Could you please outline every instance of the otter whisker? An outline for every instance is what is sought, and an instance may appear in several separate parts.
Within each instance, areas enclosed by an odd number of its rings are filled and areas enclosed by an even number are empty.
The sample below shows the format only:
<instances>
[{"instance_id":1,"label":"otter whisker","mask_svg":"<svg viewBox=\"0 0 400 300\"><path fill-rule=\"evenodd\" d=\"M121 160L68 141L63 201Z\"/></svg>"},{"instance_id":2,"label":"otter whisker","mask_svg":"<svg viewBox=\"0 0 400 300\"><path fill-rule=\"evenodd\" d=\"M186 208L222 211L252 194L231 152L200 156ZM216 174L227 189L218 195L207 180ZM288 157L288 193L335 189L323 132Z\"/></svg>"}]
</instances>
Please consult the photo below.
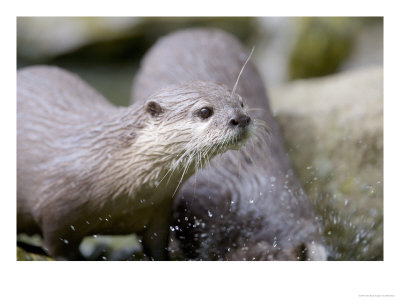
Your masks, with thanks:
<instances>
[{"instance_id":1,"label":"otter whisker","mask_svg":"<svg viewBox=\"0 0 400 300\"><path fill-rule=\"evenodd\" d=\"M264 145L268 145L268 144L271 140L272 134L269 133L264 130L261 130L264 128L257 128L259 129L255 131L254 136L255 137L257 138L259 143Z\"/></svg>"},{"instance_id":2,"label":"otter whisker","mask_svg":"<svg viewBox=\"0 0 400 300\"><path fill-rule=\"evenodd\" d=\"M261 119L257 118L255 118L254 121L260 124L267 124L267 122Z\"/></svg>"},{"instance_id":3,"label":"otter whisker","mask_svg":"<svg viewBox=\"0 0 400 300\"><path fill-rule=\"evenodd\" d=\"M201 151L199 151L199 153L197 155L196 171L196 174L198 170L203 168L203 164Z\"/></svg>"},{"instance_id":4,"label":"otter whisker","mask_svg":"<svg viewBox=\"0 0 400 300\"><path fill-rule=\"evenodd\" d=\"M192 150L188 149L181 155L180 156L177 160L175 160L172 158L170 159L174 162L170 165L169 169L163 177L159 182L159 183L157 186L165 179L167 175L170 175L167 181L167 183L169 183L171 178L172 178L172 175L181 163L182 162L186 159L187 159L187 154ZM186 141L186 144L190 144L193 140L194 138L193 136L189 142Z\"/></svg>"},{"instance_id":5,"label":"otter whisker","mask_svg":"<svg viewBox=\"0 0 400 300\"><path fill-rule=\"evenodd\" d=\"M193 154L192 153L189 157L185 167L183 171L182 175L180 179L172 196L173 198L175 195L175 194L177 191L188 169L188 168L192 161Z\"/></svg>"},{"instance_id":6,"label":"otter whisker","mask_svg":"<svg viewBox=\"0 0 400 300\"><path fill-rule=\"evenodd\" d=\"M268 134L272 134L272 130L270 126L268 126L268 124L263 120L259 119L256 119L255 118L254 123L256 127L256 129L260 127L266 130Z\"/></svg>"},{"instance_id":7,"label":"otter whisker","mask_svg":"<svg viewBox=\"0 0 400 300\"><path fill-rule=\"evenodd\" d=\"M170 168L168 170L162 178L163 179L159 180L157 185L155 186L158 187L166 177L168 174L172 174L172 173L174 170ZM169 181L170 180L166 181L169 182Z\"/></svg>"},{"instance_id":8,"label":"otter whisker","mask_svg":"<svg viewBox=\"0 0 400 300\"><path fill-rule=\"evenodd\" d=\"M251 57L254 51L255 47L256 46L253 46L251 51L249 55L241 69L239 73L236 81L232 90L231 97L232 98L234 93L235 93L240 77L244 69Z\"/></svg>"}]
</instances>

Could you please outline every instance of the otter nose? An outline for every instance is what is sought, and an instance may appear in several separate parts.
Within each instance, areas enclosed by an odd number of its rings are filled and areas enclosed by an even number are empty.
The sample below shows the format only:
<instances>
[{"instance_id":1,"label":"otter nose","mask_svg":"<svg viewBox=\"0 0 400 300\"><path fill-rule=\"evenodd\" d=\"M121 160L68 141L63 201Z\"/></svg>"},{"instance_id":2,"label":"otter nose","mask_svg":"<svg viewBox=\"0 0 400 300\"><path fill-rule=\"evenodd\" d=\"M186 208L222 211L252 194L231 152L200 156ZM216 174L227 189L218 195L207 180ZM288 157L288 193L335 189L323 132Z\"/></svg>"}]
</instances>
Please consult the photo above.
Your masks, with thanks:
<instances>
[{"instance_id":1,"label":"otter nose","mask_svg":"<svg viewBox=\"0 0 400 300\"><path fill-rule=\"evenodd\" d=\"M245 127L249 124L251 119L250 118L249 116L243 114L230 120L230 124L234 126Z\"/></svg>"}]
</instances>

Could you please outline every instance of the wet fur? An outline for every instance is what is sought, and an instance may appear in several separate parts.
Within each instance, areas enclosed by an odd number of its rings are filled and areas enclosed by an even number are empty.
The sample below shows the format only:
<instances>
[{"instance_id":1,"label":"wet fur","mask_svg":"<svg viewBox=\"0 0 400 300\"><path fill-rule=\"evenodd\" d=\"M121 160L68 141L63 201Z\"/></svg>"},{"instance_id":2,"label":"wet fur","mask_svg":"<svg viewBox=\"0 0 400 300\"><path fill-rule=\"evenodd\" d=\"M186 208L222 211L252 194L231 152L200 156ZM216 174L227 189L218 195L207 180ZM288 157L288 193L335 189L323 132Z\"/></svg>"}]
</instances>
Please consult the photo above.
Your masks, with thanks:
<instances>
[{"instance_id":1,"label":"wet fur","mask_svg":"<svg viewBox=\"0 0 400 300\"><path fill-rule=\"evenodd\" d=\"M172 198L180 183L203 165L214 155L225 151L237 143L238 134L243 132L228 126L229 119L236 113L245 113L239 103L239 96L230 97L230 92L220 85L195 82L163 89L150 95L144 103L135 104L127 108L115 107L75 75L55 67L38 66L18 70L17 85L17 208L18 232L38 233L43 236L45 249L51 256L61 259L79 259L78 245L84 236L95 234L122 234L135 232L143 234L144 246L148 255L155 259L165 259ZM218 99L213 119L205 121L196 117L195 110Z\"/></svg>"},{"instance_id":2,"label":"wet fur","mask_svg":"<svg viewBox=\"0 0 400 300\"><path fill-rule=\"evenodd\" d=\"M183 184L175 198L174 209L174 222L171 227L171 255L183 259L214 260L324 260L327 255L321 236L320 225L314 214L313 208L295 176L282 142L278 126L271 113L263 82L254 65L250 62L245 68L237 86L238 93L249 108L250 116L258 125L254 137L239 151L229 151L219 157L214 158L206 168L198 172ZM144 100L152 91L168 85L199 80L233 86L248 55L237 40L223 31L208 29L190 29L177 32L160 39L146 55L142 63L141 69L134 82L132 98L136 103Z\"/></svg>"}]
</instances>

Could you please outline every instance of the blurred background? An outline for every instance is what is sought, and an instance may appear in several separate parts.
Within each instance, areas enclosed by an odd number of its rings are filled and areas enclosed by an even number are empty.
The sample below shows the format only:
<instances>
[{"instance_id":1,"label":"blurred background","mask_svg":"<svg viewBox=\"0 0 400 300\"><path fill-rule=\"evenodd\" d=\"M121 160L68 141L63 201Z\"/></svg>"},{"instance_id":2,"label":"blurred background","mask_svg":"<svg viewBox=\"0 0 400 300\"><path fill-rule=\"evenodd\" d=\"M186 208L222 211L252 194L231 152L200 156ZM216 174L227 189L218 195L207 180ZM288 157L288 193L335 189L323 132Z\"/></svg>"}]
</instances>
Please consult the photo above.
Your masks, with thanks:
<instances>
[{"instance_id":1,"label":"blurred background","mask_svg":"<svg viewBox=\"0 0 400 300\"><path fill-rule=\"evenodd\" d=\"M331 251L330 260L383 260L383 17L298 17L294 18L278 17L204 17L200 18L170 17L18 17L17 22L17 68L38 64L56 65L78 74L107 98L117 105L128 105L133 78L140 65L141 58L159 37L179 29L193 27L216 27L232 33L249 49L254 45L255 51L252 59L264 79L273 111L281 128L288 153L300 180L313 203L323 224L326 241ZM129 243L130 247L139 248L133 238ZM112 247L127 247L114 241ZM86 249L89 253L93 247L88 244ZM18 259L31 259L24 254ZM104 259L111 258L105 254Z\"/></svg>"},{"instance_id":2,"label":"blurred background","mask_svg":"<svg viewBox=\"0 0 400 300\"><path fill-rule=\"evenodd\" d=\"M77 73L97 88L112 101L123 104L128 104L131 81L142 57L148 49L159 37L179 29L198 26L220 28L232 33L250 48L255 45L255 52L253 58L269 87L281 84L290 80L322 76L370 65L383 65L383 18L280 18L276 17L256 18L249 17L221 18L179 18L161 17L155 18L61 17L32 17L17 18L17 56L18 68L33 64L45 64L58 65Z\"/></svg>"}]
</instances>

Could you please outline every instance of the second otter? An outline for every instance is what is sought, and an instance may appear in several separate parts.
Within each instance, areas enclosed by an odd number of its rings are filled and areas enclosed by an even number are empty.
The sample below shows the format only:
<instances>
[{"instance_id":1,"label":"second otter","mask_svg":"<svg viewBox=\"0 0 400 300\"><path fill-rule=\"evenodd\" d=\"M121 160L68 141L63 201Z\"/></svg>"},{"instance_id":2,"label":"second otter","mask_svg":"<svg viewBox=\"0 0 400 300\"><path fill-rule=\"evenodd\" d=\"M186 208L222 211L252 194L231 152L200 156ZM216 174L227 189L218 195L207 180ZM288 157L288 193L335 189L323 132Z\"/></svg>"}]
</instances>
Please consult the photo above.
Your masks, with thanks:
<instances>
[{"instance_id":1,"label":"second otter","mask_svg":"<svg viewBox=\"0 0 400 300\"><path fill-rule=\"evenodd\" d=\"M95 234L125 234L134 232L143 234L143 242L146 253L153 259L165 259L172 201L173 195L180 184L211 157L244 142L250 133L251 121L239 95L233 95L223 86L209 83L195 82L162 89L148 97L145 103L125 108L113 106L76 76L66 71L53 67L30 67L18 71L17 84L17 213L18 231L31 234L38 233L43 236L45 250L53 257L61 259L77 259L78 247L83 237Z\"/></svg>"},{"instance_id":2,"label":"second otter","mask_svg":"<svg viewBox=\"0 0 400 300\"><path fill-rule=\"evenodd\" d=\"M281 139L278 126L271 113L263 82L254 65L251 63L246 66L236 89L249 107L252 119L264 121L271 129L272 133L269 139L262 131L255 132L256 138L237 152L230 151L212 160L208 167L198 172L184 183L176 197L174 211L174 222L171 227L172 236L176 236L179 251L183 259L214 260L324 260L328 255L321 236L320 227L308 198L302 189L292 169ZM229 86L233 85L248 55L239 42L232 36L220 30L204 29L189 29L176 32L159 40L146 55L135 81L133 91L133 101L140 101L161 87L186 82L201 80L209 82L219 82Z\"/></svg>"}]
</instances>

